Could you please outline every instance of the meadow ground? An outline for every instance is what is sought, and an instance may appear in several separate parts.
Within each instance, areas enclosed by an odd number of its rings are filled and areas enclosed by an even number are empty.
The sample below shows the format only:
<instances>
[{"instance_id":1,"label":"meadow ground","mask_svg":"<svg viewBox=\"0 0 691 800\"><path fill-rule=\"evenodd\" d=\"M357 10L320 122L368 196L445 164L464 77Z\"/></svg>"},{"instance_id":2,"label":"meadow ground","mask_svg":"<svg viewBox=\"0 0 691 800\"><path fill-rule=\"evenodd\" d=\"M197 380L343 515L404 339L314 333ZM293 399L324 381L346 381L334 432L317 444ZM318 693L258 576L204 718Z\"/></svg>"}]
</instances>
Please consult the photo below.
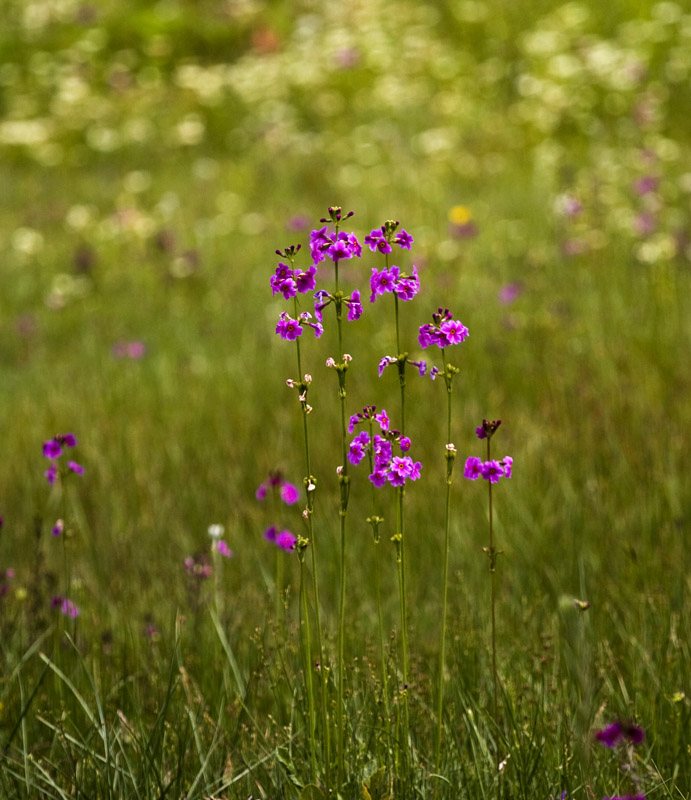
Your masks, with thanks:
<instances>
[{"instance_id":1,"label":"meadow ground","mask_svg":"<svg viewBox=\"0 0 691 800\"><path fill-rule=\"evenodd\" d=\"M691 248L691 16L676 2L407 2L140 2L6 1L0 38L0 398L4 452L0 472L0 796L10 798L433 798L682 798L691 796L690 590ZM269 283L286 246L301 243L294 267L310 268L309 235L334 203L355 212L340 228L363 238L392 218L415 239L411 248L341 260L340 289L361 292L364 315L338 330L332 306L324 309L324 336L300 336L301 371L310 372L309 413L284 382L297 379L295 345L275 334L280 314L296 307ZM373 403L402 427L397 366L378 372L380 358L427 360L425 378L407 364L405 432L422 467L419 480L377 489L380 542L373 542L367 466L347 463L350 490L344 538L337 467L346 463L341 421ZM469 337L443 353L454 366L450 438L457 450L446 525L447 396L439 347L421 348L417 332L441 306L468 327ZM475 431L484 418L503 421L492 442L492 457L513 457L513 475L497 484L463 478L465 459L487 454ZM371 271L390 263L419 272L419 293L394 307L393 293L369 301ZM255 493L277 471L300 492L296 504ZM303 559L264 537L271 525L311 540ZM326 357L341 358L350 354L344 403ZM306 496L303 420L309 422L313 497ZM335 294L331 262L319 263L316 288ZM595 735L617 721L624 727L605 747ZM484 548L502 550L492 579ZM299 310L313 311L311 294L298 294ZM440 685L441 631L447 633Z\"/></svg>"}]
</instances>

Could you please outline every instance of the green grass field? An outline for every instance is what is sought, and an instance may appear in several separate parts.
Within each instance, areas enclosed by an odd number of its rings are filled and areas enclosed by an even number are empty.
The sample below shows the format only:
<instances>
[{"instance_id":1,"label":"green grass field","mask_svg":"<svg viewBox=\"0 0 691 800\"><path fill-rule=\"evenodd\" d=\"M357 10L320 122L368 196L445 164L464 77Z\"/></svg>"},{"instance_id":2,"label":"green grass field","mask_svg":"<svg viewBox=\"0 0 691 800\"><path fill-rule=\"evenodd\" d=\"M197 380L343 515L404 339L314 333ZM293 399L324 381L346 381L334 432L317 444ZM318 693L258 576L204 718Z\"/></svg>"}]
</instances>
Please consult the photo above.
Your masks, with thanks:
<instances>
[{"instance_id":1,"label":"green grass field","mask_svg":"<svg viewBox=\"0 0 691 800\"><path fill-rule=\"evenodd\" d=\"M0 798L400 799L691 797L691 477L691 366L691 16L681 3L626 0L608 3L382 2L101 2L6 0L0 42L0 398L4 455L0 467ZM345 562L341 556L337 467L343 463L338 383L324 360L340 356L333 309L324 309L324 336L301 336L302 367L314 377L309 393L318 601L310 549L303 562L263 538L270 524L308 537L303 519L305 462L301 406L284 381L297 378L294 344L275 335L279 314L294 308L268 285L285 246L302 243L296 266L309 268L309 233L334 203L356 213L342 225L360 239L393 218L415 238L411 252L396 250L402 269L419 268L421 292L400 307L401 349L443 367L438 353L418 347L418 328L447 305L471 334L446 357L459 368L452 397L452 439L458 451L452 488L441 755L436 755L445 522L446 394L443 381L407 373L406 427L422 478L406 486L404 551L408 657L404 692L394 490L380 490L381 542L373 544L367 467L351 466ZM340 265L344 291L361 290L365 315L343 329L350 366L344 412L350 417L370 404L401 414L396 367L377 375L380 358L397 353L391 300L369 301L371 268L383 268L383 257L363 247L363 258ZM513 477L494 489L492 522L500 557L495 575L498 708L494 708L486 482L463 479L464 460L485 452L474 431L484 418L502 420L492 455L514 457ZM67 432L78 438L69 455L85 468L48 484L42 443ZM297 506L257 500L254 493L275 469L302 490ZM644 727L644 743L607 749L594 734L616 720ZM211 524L221 524L233 558L212 551ZM55 597L70 599L81 613L64 615ZM322 263L317 287L332 290L332 277ZM345 567L345 623L340 643L341 585ZM324 664L313 663L321 632Z\"/></svg>"}]
</instances>

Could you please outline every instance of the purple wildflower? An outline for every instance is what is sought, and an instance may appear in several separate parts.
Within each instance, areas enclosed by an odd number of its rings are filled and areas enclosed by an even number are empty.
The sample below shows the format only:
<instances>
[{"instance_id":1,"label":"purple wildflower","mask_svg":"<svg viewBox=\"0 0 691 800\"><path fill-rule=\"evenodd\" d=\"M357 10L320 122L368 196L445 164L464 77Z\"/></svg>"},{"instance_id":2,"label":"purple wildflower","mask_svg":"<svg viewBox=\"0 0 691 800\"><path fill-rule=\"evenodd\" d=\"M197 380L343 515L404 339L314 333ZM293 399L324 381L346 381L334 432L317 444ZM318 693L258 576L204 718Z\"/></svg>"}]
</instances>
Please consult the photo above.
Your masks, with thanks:
<instances>
[{"instance_id":1,"label":"purple wildflower","mask_svg":"<svg viewBox=\"0 0 691 800\"><path fill-rule=\"evenodd\" d=\"M633 190L635 194L642 196L657 191L660 181L659 177L647 175L636 180L633 185Z\"/></svg>"},{"instance_id":2,"label":"purple wildflower","mask_svg":"<svg viewBox=\"0 0 691 800\"><path fill-rule=\"evenodd\" d=\"M390 420L385 410L382 409L381 413L375 415L375 419L380 425L381 430L385 432L389 431L390 425Z\"/></svg>"},{"instance_id":3,"label":"purple wildflower","mask_svg":"<svg viewBox=\"0 0 691 800\"><path fill-rule=\"evenodd\" d=\"M378 251L384 254L392 253L392 249L384 234L385 227L383 225L382 228L372 230L370 234L364 237L365 243L373 253Z\"/></svg>"},{"instance_id":4,"label":"purple wildflower","mask_svg":"<svg viewBox=\"0 0 691 800\"><path fill-rule=\"evenodd\" d=\"M642 743L645 737L645 732L643 728L633 724L616 721L603 729L596 732L595 738L605 746L611 748L615 747L623 742L628 741L635 745Z\"/></svg>"},{"instance_id":5,"label":"purple wildflower","mask_svg":"<svg viewBox=\"0 0 691 800\"><path fill-rule=\"evenodd\" d=\"M366 431L362 431L355 437L351 443L347 457L349 461L355 465L359 464L365 456L370 442L370 436Z\"/></svg>"},{"instance_id":6,"label":"purple wildflower","mask_svg":"<svg viewBox=\"0 0 691 800\"><path fill-rule=\"evenodd\" d=\"M419 329L419 344L424 349L430 346L435 345L441 348L462 343L470 335L467 328L460 320L454 320L450 310L439 308L437 312L432 314L433 322L422 325Z\"/></svg>"},{"instance_id":7,"label":"purple wildflower","mask_svg":"<svg viewBox=\"0 0 691 800\"><path fill-rule=\"evenodd\" d=\"M80 613L79 609L72 600L59 595L56 595L51 600L51 607L59 609L61 613L72 618L76 618Z\"/></svg>"},{"instance_id":8,"label":"purple wildflower","mask_svg":"<svg viewBox=\"0 0 691 800\"><path fill-rule=\"evenodd\" d=\"M58 472L57 465L54 463L49 466L49 467L44 474L49 484L52 485L54 484L57 477Z\"/></svg>"},{"instance_id":9,"label":"purple wildflower","mask_svg":"<svg viewBox=\"0 0 691 800\"><path fill-rule=\"evenodd\" d=\"M316 338L318 338L322 335L323 331L323 325L319 322L311 322L312 315L308 312L305 311L300 313L299 318L299 322L310 327L314 330Z\"/></svg>"},{"instance_id":10,"label":"purple wildflower","mask_svg":"<svg viewBox=\"0 0 691 800\"><path fill-rule=\"evenodd\" d=\"M284 503L291 505L297 502L299 498L299 493L296 486L285 481L280 488L280 496Z\"/></svg>"},{"instance_id":11,"label":"purple wildflower","mask_svg":"<svg viewBox=\"0 0 691 800\"><path fill-rule=\"evenodd\" d=\"M370 302L374 302L377 295L382 295L388 292L392 292L394 287L395 281L399 273L398 268L394 266L390 269L385 268L380 271L373 267L370 282L371 293L370 298Z\"/></svg>"},{"instance_id":12,"label":"purple wildflower","mask_svg":"<svg viewBox=\"0 0 691 800\"><path fill-rule=\"evenodd\" d=\"M79 475L83 475L85 469L81 465L73 461L68 461L67 465L70 470L75 473Z\"/></svg>"},{"instance_id":13,"label":"purple wildflower","mask_svg":"<svg viewBox=\"0 0 691 800\"><path fill-rule=\"evenodd\" d=\"M62 449L57 437L43 443L43 456L50 459L54 459L59 458L62 454Z\"/></svg>"},{"instance_id":14,"label":"purple wildflower","mask_svg":"<svg viewBox=\"0 0 691 800\"><path fill-rule=\"evenodd\" d=\"M413 299L419 291L420 285L417 267L414 266L412 276L401 275L394 287L394 291L398 298L403 301L408 301Z\"/></svg>"},{"instance_id":15,"label":"purple wildflower","mask_svg":"<svg viewBox=\"0 0 691 800\"><path fill-rule=\"evenodd\" d=\"M296 285L298 293L304 293L314 290L316 285L316 274L317 270L315 265L313 265L305 272L295 272L294 275Z\"/></svg>"},{"instance_id":16,"label":"purple wildflower","mask_svg":"<svg viewBox=\"0 0 691 800\"><path fill-rule=\"evenodd\" d=\"M323 309L333 301L333 297L325 290L320 290L315 293L314 298L315 303L314 306L315 318L321 322Z\"/></svg>"},{"instance_id":17,"label":"purple wildflower","mask_svg":"<svg viewBox=\"0 0 691 800\"><path fill-rule=\"evenodd\" d=\"M420 377L424 377L426 373L427 365L426 361L423 360L419 361L409 361L410 364L417 367L419 372Z\"/></svg>"},{"instance_id":18,"label":"purple wildflower","mask_svg":"<svg viewBox=\"0 0 691 800\"><path fill-rule=\"evenodd\" d=\"M511 283L502 287L498 293L498 298L499 302L505 305L508 305L512 303L517 299L521 292L521 283Z\"/></svg>"},{"instance_id":19,"label":"purple wildflower","mask_svg":"<svg viewBox=\"0 0 691 800\"><path fill-rule=\"evenodd\" d=\"M276 333L280 335L285 340L294 341L302 334L303 330L298 321L291 318L286 312L282 312L278 323L276 327Z\"/></svg>"},{"instance_id":20,"label":"purple wildflower","mask_svg":"<svg viewBox=\"0 0 691 800\"><path fill-rule=\"evenodd\" d=\"M64 530L64 523L62 519L58 519L53 527L51 531L52 536L56 537L62 534Z\"/></svg>"},{"instance_id":21,"label":"purple wildflower","mask_svg":"<svg viewBox=\"0 0 691 800\"><path fill-rule=\"evenodd\" d=\"M390 365L397 363L398 359L392 356L384 356L380 361L378 367L378 371L379 377L381 377L385 368Z\"/></svg>"},{"instance_id":22,"label":"purple wildflower","mask_svg":"<svg viewBox=\"0 0 691 800\"><path fill-rule=\"evenodd\" d=\"M232 550L229 547L225 540L221 539L216 542L216 547L219 553L223 556L227 558L231 558L234 554Z\"/></svg>"},{"instance_id":23,"label":"purple wildflower","mask_svg":"<svg viewBox=\"0 0 691 800\"><path fill-rule=\"evenodd\" d=\"M497 483L504 473L502 465L497 460L493 460L482 463L481 472L483 478L490 481L492 483Z\"/></svg>"},{"instance_id":24,"label":"purple wildflower","mask_svg":"<svg viewBox=\"0 0 691 800\"><path fill-rule=\"evenodd\" d=\"M275 542L279 532L276 526L272 525L264 531L264 538L271 542Z\"/></svg>"},{"instance_id":25,"label":"purple wildflower","mask_svg":"<svg viewBox=\"0 0 691 800\"><path fill-rule=\"evenodd\" d=\"M501 464L503 468L504 473L504 477L511 478L512 474L513 458L511 457L507 456L502 459Z\"/></svg>"},{"instance_id":26,"label":"purple wildflower","mask_svg":"<svg viewBox=\"0 0 691 800\"><path fill-rule=\"evenodd\" d=\"M403 229L396 235L394 240L400 247L409 250L411 249L411 246L414 240L412 236Z\"/></svg>"},{"instance_id":27,"label":"purple wildflower","mask_svg":"<svg viewBox=\"0 0 691 800\"><path fill-rule=\"evenodd\" d=\"M482 425L476 428L476 434L479 439L491 438L501 424L501 420L496 420L490 421L483 419Z\"/></svg>"},{"instance_id":28,"label":"purple wildflower","mask_svg":"<svg viewBox=\"0 0 691 800\"><path fill-rule=\"evenodd\" d=\"M354 290L350 299L345 301L348 306L348 312L347 317L349 321L356 321L363 315L363 308L361 302L359 290Z\"/></svg>"},{"instance_id":29,"label":"purple wildflower","mask_svg":"<svg viewBox=\"0 0 691 800\"><path fill-rule=\"evenodd\" d=\"M481 477L482 461L476 457L470 457L466 460L464 472L464 477L471 480L475 480Z\"/></svg>"},{"instance_id":30,"label":"purple wildflower","mask_svg":"<svg viewBox=\"0 0 691 800\"><path fill-rule=\"evenodd\" d=\"M459 321L449 320L444 322L443 322L440 329L445 339L445 344L452 345L459 344L465 340L468 336L468 329Z\"/></svg>"},{"instance_id":31,"label":"purple wildflower","mask_svg":"<svg viewBox=\"0 0 691 800\"><path fill-rule=\"evenodd\" d=\"M625 795L619 795L608 797L603 798L603 800L646 800L645 795L641 793L634 795L629 794Z\"/></svg>"},{"instance_id":32,"label":"purple wildflower","mask_svg":"<svg viewBox=\"0 0 691 800\"><path fill-rule=\"evenodd\" d=\"M297 539L289 530L283 530L276 536L275 542L279 548L288 551L290 551L294 549Z\"/></svg>"}]
</instances>

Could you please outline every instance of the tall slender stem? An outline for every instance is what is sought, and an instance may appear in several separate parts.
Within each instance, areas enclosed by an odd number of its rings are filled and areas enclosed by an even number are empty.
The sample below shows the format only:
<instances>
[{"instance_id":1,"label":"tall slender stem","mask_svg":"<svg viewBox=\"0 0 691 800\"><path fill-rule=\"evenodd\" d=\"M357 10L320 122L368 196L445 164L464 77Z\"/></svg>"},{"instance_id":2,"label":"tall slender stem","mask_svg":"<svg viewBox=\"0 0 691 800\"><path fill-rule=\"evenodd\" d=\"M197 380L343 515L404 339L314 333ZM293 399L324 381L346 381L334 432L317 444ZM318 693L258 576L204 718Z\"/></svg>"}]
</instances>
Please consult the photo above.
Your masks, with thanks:
<instances>
[{"instance_id":1,"label":"tall slender stem","mask_svg":"<svg viewBox=\"0 0 691 800\"><path fill-rule=\"evenodd\" d=\"M495 612L496 606L496 550L494 542L493 523L492 490L492 481L488 480L489 494L489 559L491 603L491 633L492 655L493 697L493 717L496 730L495 734L496 738L495 757L497 765L499 764L498 715L498 685L496 639L496 616ZM490 437L487 436L487 460L491 461L490 450Z\"/></svg>"},{"instance_id":2,"label":"tall slender stem","mask_svg":"<svg viewBox=\"0 0 691 800\"><path fill-rule=\"evenodd\" d=\"M335 280L334 302L336 313L340 364L336 365L339 384L339 393L341 424L342 456L339 472L340 505L339 509L340 535L340 582L339 605L338 642L337 724L337 749L338 785L342 787L344 775L344 692L345 668L344 646L345 632L346 580L346 522L349 496L350 480L348 475L346 406L346 377L348 362L343 351L343 335L342 331L344 299L339 289L338 272L338 259L334 260Z\"/></svg>"},{"instance_id":3,"label":"tall slender stem","mask_svg":"<svg viewBox=\"0 0 691 800\"><path fill-rule=\"evenodd\" d=\"M403 686L401 692L401 696L403 708L403 760L404 768L407 769L408 761L409 735L408 673L407 607L406 598L405 565L405 559L403 521L403 499L404 491L403 487L397 487L397 531L395 539L397 540L397 558L399 589L401 632L402 672Z\"/></svg>"},{"instance_id":4,"label":"tall slender stem","mask_svg":"<svg viewBox=\"0 0 691 800\"><path fill-rule=\"evenodd\" d=\"M305 450L306 477L305 482L307 497L307 522L311 557L313 592L314 596L315 616L320 676L322 731L324 749L324 757L327 789L330 788L330 730L328 720L327 683L327 671L324 659L317 560L317 550L314 532L313 519L314 485L312 478L306 403L302 403L303 417L303 434ZM296 338L297 354L298 380L304 380L301 363L300 340ZM312 666L310 662L309 692L312 692L311 670ZM309 627L309 620L306 615L305 624ZM296 315L297 318L297 301L295 301Z\"/></svg>"},{"instance_id":5,"label":"tall slender stem","mask_svg":"<svg viewBox=\"0 0 691 800\"><path fill-rule=\"evenodd\" d=\"M300 559L300 627L304 644L303 650L304 656L304 668L308 699L309 735L310 755L313 780L317 781L316 740L316 717L312 673L311 639L305 583L303 554L301 552Z\"/></svg>"},{"instance_id":6,"label":"tall slender stem","mask_svg":"<svg viewBox=\"0 0 691 800\"><path fill-rule=\"evenodd\" d=\"M445 528L443 559L442 596L442 613L437 707L436 769L440 771L443 720L444 676L446 635L448 604L448 571L450 540L450 504L453 468L455 453L451 446L452 373L445 368L445 378L447 393L447 445L445 455L447 464L446 475ZM445 364L444 348L441 349L443 364Z\"/></svg>"},{"instance_id":7,"label":"tall slender stem","mask_svg":"<svg viewBox=\"0 0 691 800\"><path fill-rule=\"evenodd\" d=\"M398 295L394 293L395 324L396 330L396 353L399 378L401 410L401 434L405 436L405 377L406 357L401 351L400 343L399 318L399 302Z\"/></svg>"}]
</instances>

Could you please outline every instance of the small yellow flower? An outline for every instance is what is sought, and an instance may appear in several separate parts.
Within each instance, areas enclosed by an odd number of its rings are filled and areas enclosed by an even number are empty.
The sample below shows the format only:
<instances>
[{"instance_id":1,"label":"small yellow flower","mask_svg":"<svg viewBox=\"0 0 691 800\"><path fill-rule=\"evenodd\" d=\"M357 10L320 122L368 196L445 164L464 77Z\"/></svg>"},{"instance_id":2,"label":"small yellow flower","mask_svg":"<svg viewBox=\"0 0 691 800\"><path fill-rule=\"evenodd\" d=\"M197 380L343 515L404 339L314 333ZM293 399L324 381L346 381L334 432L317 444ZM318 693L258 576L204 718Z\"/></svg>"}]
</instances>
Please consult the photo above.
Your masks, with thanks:
<instances>
[{"instance_id":1,"label":"small yellow flower","mask_svg":"<svg viewBox=\"0 0 691 800\"><path fill-rule=\"evenodd\" d=\"M451 223L457 225L465 225L472 219L472 215L470 211L466 206L460 205L456 205L450 209L448 217Z\"/></svg>"}]
</instances>

